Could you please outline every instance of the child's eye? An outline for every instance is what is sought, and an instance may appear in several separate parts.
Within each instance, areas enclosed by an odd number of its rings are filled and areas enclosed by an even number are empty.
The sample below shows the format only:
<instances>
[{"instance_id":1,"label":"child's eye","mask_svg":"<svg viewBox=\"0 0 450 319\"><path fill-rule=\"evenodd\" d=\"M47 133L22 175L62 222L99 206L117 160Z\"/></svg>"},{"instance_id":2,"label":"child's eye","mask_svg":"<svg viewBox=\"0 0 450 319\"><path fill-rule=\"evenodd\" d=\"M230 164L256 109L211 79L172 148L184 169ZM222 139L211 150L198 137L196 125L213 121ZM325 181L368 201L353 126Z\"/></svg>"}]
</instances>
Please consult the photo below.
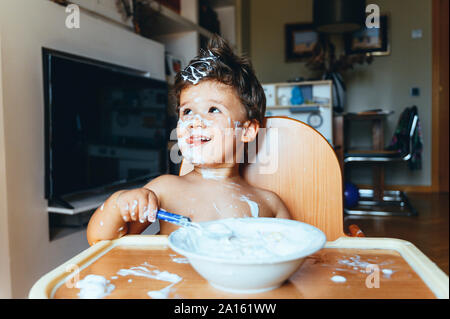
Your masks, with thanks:
<instances>
[{"instance_id":1,"label":"child's eye","mask_svg":"<svg viewBox=\"0 0 450 319\"><path fill-rule=\"evenodd\" d=\"M220 113L220 110L216 107L212 107L209 109L209 113Z\"/></svg>"},{"instance_id":2,"label":"child's eye","mask_svg":"<svg viewBox=\"0 0 450 319\"><path fill-rule=\"evenodd\" d=\"M182 113L184 115L188 115L192 112L191 109L187 108L183 110Z\"/></svg>"}]
</instances>

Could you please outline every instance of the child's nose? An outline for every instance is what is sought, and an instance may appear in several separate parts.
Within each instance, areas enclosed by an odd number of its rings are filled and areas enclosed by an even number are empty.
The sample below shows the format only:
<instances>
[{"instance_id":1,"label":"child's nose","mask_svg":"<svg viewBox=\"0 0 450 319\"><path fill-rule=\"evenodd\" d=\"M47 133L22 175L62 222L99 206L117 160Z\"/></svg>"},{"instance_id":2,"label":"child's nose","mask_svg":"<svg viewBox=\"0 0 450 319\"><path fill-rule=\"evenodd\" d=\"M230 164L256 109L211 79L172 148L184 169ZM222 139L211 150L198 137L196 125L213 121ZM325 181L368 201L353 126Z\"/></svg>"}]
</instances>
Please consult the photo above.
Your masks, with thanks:
<instances>
[{"instance_id":1,"label":"child's nose","mask_svg":"<svg viewBox=\"0 0 450 319\"><path fill-rule=\"evenodd\" d=\"M204 120L200 117L202 116L195 116L193 120L193 124L192 126L193 128L197 128L199 127L204 128L205 126Z\"/></svg>"}]
</instances>

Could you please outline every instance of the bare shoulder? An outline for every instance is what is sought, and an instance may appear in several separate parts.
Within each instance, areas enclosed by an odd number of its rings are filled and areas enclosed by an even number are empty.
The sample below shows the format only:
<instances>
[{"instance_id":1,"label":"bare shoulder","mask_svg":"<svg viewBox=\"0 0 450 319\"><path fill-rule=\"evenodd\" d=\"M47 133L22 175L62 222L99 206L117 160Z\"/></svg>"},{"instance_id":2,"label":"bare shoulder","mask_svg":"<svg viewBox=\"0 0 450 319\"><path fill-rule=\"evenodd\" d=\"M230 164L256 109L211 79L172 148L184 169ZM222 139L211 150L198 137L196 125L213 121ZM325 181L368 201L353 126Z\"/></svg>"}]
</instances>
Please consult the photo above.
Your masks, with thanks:
<instances>
[{"instance_id":1,"label":"bare shoulder","mask_svg":"<svg viewBox=\"0 0 450 319\"><path fill-rule=\"evenodd\" d=\"M291 219L291 217L288 210L286 206L282 200L276 193L269 190L258 188L255 187L255 190L264 201L272 210L275 214L275 216L273 217Z\"/></svg>"},{"instance_id":2,"label":"bare shoulder","mask_svg":"<svg viewBox=\"0 0 450 319\"><path fill-rule=\"evenodd\" d=\"M144 186L144 187L149 188L163 186L175 182L179 181L181 177L176 175L168 174L163 174L165 175L161 175L153 179Z\"/></svg>"},{"instance_id":3,"label":"bare shoulder","mask_svg":"<svg viewBox=\"0 0 450 319\"><path fill-rule=\"evenodd\" d=\"M171 190L173 191L177 186L178 185L183 181L183 178L179 176L175 175L167 174L165 174L153 179L144 186L144 188L146 188L155 192L158 197Z\"/></svg>"},{"instance_id":4,"label":"bare shoulder","mask_svg":"<svg viewBox=\"0 0 450 319\"><path fill-rule=\"evenodd\" d=\"M144 187L153 191L157 193L161 191L166 191L174 192L178 188L183 188L192 182L191 174L187 174L183 176L174 175L170 174L165 174L157 177L148 182Z\"/></svg>"}]
</instances>

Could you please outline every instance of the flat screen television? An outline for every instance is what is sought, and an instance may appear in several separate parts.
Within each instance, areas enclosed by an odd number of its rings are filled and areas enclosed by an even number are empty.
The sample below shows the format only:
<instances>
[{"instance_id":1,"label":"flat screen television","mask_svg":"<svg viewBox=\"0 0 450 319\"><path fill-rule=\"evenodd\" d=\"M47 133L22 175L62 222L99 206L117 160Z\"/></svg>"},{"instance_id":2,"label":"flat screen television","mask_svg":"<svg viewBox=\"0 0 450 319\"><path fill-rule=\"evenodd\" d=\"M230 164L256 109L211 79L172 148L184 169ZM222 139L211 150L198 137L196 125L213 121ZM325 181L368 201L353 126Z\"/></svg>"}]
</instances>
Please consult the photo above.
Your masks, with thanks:
<instances>
[{"instance_id":1,"label":"flat screen television","mask_svg":"<svg viewBox=\"0 0 450 319\"><path fill-rule=\"evenodd\" d=\"M46 179L45 194L48 201L70 207L65 198L82 193L100 191L113 186L151 178L167 172L168 168L168 157L167 144L169 136L167 121L168 89L166 82L150 78L149 73L53 50L42 48L45 107L45 175Z\"/></svg>"}]
</instances>

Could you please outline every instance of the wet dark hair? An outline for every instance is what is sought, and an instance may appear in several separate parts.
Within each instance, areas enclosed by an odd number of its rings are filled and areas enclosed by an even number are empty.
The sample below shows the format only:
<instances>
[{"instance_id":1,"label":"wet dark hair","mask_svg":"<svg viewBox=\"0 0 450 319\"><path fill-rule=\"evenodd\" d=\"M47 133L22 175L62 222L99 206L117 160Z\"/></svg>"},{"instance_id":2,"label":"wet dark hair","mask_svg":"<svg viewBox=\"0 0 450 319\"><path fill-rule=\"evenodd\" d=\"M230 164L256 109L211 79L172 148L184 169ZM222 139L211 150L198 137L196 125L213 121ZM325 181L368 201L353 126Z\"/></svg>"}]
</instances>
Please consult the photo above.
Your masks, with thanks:
<instances>
[{"instance_id":1,"label":"wet dark hair","mask_svg":"<svg viewBox=\"0 0 450 319\"><path fill-rule=\"evenodd\" d=\"M173 93L174 93L177 105L177 112L180 101L180 95L182 90L201 81L214 80L233 87L246 110L247 114L249 120L256 120L262 125L266 107L266 100L264 91L253 70L250 60L247 57L235 55L230 45L224 39L217 35L210 39L206 50L202 50L198 56L191 60L186 68L176 75Z\"/></svg>"}]
</instances>

